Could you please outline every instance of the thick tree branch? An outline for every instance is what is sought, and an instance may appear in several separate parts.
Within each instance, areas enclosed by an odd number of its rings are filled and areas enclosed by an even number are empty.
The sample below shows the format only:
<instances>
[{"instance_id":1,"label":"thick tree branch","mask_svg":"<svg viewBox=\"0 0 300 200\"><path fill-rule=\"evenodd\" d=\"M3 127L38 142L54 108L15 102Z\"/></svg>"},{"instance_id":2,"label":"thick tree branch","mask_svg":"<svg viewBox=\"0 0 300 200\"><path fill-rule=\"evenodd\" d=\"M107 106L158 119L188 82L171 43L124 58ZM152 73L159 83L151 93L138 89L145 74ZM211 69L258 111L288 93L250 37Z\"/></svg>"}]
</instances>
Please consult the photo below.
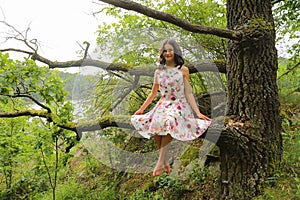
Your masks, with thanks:
<instances>
[{"instance_id":1,"label":"thick tree branch","mask_svg":"<svg viewBox=\"0 0 300 200\"><path fill-rule=\"evenodd\" d=\"M49 122L53 122L55 124L59 127L69 130L74 131L76 130L73 122L62 124L59 122L59 118L56 114L52 113L47 112L49 111L43 110L25 110L21 111L11 112L6 112L0 113L0 118L13 118L25 116L38 117L44 118L48 120Z\"/></svg>"},{"instance_id":2,"label":"thick tree branch","mask_svg":"<svg viewBox=\"0 0 300 200\"><path fill-rule=\"evenodd\" d=\"M130 116L107 116L96 120L83 123L79 123L75 125L76 127L76 132L79 138L79 140L82 136L82 132L102 130L109 127L115 127L124 128L128 129L135 130L130 121ZM223 130L224 124L224 117L219 117L218 119L214 119L213 123L207 132L200 137L200 138L204 138L208 140L217 144L218 144L218 141L221 136Z\"/></svg>"},{"instance_id":3,"label":"thick tree branch","mask_svg":"<svg viewBox=\"0 0 300 200\"><path fill-rule=\"evenodd\" d=\"M152 9L132 1L126 0L98 0L127 10L131 10L145 15L152 18L163 21L168 22L184 29L191 32L205 34L209 34L233 40L240 40L241 36L240 32L231 30L213 27L194 24L170 14Z\"/></svg>"},{"instance_id":4,"label":"thick tree branch","mask_svg":"<svg viewBox=\"0 0 300 200\"><path fill-rule=\"evenodd\" d=\"M68 61L58 62L60 61L52 61L36 53L18 49L10 48L0 50L2 52L13 51L27 54L31 56L35 60L43 63L49 66L50 69L59 68L64 68L84 66L92 66L106 70L115 71L128 72L132 75L147 76L152 76L157 66L153 65L149 66L137 66L133 67L126 64L118 63L109 63L97 60L89 59L83 59ZM224 60L218 60L210 62L204 63L200 63L193 65L187 65L190 70L190 73L196 73L198 72L213 71L222 73L226 73L226 64Z\"/></svg>"},{"instance_id":5,"label":"thick tree branch","mask_svg":"<svg viewBox=\"0 0 300 200\"><path fill-rule=\"evenodd\" d=\"M59 127L68 130L75 132L76 132L77 136L77 138L79 141L82 135L82 132L89 131L103 130L104 129L108 127L116 127L133 129L133 128L130 121L130 116L119 116L115 117L111 116L106 116L92 121L75 123L76 122L73 122L61 123L59 118L60 117L53 113L48 113L47 111L43 110L22 110L24 111L8 112L4 112L0 113L0 118L13 118L25 116L38 117L47 119L50 122L52 122Z\"/></svg>"},{"instance_id":6,"label":"thick tree branch","mask_svg":"<svg viewBox=\"0 0 300 200\"><path fill-rule=\"evenodd\" d=\"M49 113L47 111L39 110L23 110L25 111L9 112L0 113L0 118L12 118L24 116L30 116L34 117L37 116L45 118L47 118L47 117Z\"/></svg>"},{"instance_id":7,"label":"thick tree branch","mask_svg":"<svg viewBox=\"0 0 300 200\"><path fill-rule=\"evenodd\" d=\"M52 122L59 127L68 130L75 132L77 135L77 140L80 140L82 136L82 132L93 131L97 131L102 130L109 127L114 127L125 128L135 130L130 121L130 116L106 116L95 120L75 123L75 122L59 123L59 117L56 115L43 110L23 110L25 111L10 112L0 113L0 118L14 118L24 116L38 117L45 118L49 121ZM213 142L217 143L218 140L222 131L224 121L223 117L220 117L212 122L214 122L211 127L207 133L200 136L209 140Z\"/></svg>"}]
</instances>

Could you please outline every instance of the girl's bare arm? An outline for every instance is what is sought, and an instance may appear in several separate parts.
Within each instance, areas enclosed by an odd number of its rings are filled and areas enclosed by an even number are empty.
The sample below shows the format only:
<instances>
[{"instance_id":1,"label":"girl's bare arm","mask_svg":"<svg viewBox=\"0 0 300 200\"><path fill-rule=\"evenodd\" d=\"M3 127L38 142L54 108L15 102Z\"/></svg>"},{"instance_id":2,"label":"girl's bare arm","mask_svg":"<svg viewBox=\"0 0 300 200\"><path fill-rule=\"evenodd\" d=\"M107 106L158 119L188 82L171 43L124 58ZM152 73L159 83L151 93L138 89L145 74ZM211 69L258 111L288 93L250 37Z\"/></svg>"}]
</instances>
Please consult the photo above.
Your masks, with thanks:
<instances>
[{"instance_id":1,"label":"girl's bare arm","mask_svg":"<svg viewBox=\"0 0 300 200\"><path fill-rule=\"evenodd\" d=\"M192 92L192 89L190 85L190 77L189 70L186 66L182 66L182 71L184 79L185 94L188 101L190 105L196 114L200 119L209 120L211 119L201 113L195 100L194 96Z\"/></svg>"},{"instance_id":2,"label":"girl's bare arm","mask_svg":"<svg viewBox=\"0 0 300 200\"><path fill-rule=\"evenodd\" d=\"M157 92L159 88L159 85L156 80L156 73L155 71L154 79L151 91L147 98L139 109L134 113L135 115L139 114L143 114L144 111L150 104L156 96Z\"/></svg>"}]
</instances>

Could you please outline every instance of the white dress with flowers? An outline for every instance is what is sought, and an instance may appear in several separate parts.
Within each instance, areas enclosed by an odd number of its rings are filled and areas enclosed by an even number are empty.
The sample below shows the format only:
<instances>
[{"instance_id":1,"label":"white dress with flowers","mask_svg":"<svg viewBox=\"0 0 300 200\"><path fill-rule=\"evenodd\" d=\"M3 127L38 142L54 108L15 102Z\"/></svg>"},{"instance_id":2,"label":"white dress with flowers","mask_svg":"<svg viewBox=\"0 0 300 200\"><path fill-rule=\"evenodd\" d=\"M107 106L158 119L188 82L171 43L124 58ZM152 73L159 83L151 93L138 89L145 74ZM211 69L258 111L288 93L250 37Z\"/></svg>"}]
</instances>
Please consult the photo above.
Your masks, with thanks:
<instances>
[{"instance_id":1,"label":"white dress with flowers","mask_svg":"<svg viewBox=\"0 0 300 200\"><path fill-rule=\"evenodd\" d=\"M136 130L140 133L143 137L148 138L156 134L161 135L165 135L170 134L174 138L179 140L184 141L192 140L202 135L211 124L211 120L204 120L194 117L192 110L186 98L184 90L184 84L183 75L180 67L173 67L175 68L157 69L155 75L156 80L159 85L159 89L161 93L161 97L155 106L147 113L140 115L134 115L131 117L131 121Z\"/></svg>"}]
</instances>

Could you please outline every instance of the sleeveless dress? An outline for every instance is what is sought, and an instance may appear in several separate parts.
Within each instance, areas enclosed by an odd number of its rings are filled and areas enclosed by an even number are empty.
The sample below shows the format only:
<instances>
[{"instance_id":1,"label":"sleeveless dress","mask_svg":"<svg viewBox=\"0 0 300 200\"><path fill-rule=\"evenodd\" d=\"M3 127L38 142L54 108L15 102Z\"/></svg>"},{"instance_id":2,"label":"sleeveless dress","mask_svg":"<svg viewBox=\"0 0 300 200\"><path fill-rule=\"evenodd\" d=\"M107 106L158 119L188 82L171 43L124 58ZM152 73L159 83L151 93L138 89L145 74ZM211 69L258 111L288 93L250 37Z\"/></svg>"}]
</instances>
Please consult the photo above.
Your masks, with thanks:
<instances>
[{"instance_id":1,"label":"sleeveless dress","mask_svg":"<svg viewBox=\"0 0 300 200\"><path fill-rule=\"evenodd\" d=\"M170 134L174 138L178 140L185 141L192 140L202 135L211 124L211 120L204 120L197 118L195 118L191 108L186 98L184 90L184 78L180 67L175 67L173 68L157 69L154 78L154 82L159 84L159 90L161 94L161 98L154 107L147 113L140 115L132 115L131 122L137 131L144 137L149 139L152 135L165 135Z\"/></svg>"}]
</instances>

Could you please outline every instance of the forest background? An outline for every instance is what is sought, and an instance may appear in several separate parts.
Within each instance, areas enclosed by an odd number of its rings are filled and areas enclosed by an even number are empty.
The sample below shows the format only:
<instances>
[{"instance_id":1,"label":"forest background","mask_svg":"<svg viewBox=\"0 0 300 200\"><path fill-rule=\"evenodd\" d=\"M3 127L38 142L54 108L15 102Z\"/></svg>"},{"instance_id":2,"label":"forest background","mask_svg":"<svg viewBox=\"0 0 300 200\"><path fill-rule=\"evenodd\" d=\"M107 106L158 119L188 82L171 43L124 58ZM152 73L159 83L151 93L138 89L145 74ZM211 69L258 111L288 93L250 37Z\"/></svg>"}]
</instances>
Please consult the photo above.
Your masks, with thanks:
<instances>
[{"instance_id":1,"label":"forest background","mask_svg":"<svg viewBox=\"0 0 300 200\"><path fill-rule=\"evenodd\" d=\"M128 152L141 153L155 152L153 141L147 141L128 133L133 131L124 122L127 115L134 112L147 96L151 82L151 73L146 70L157 62L157 48L162 38L175 36L184 48L189 66L202 61L213 63L218 72L192 73L192 83L194 92L199 100L199 105L204 111L210 103L204 100L209 89L205 76L219 77L220 82L214 86L218 93L223 93L226 80L222 63L226 56L226 40L207 35L199 35L187 32L176 26L111 6L107 6L100 11L115 18L117 22L99 24L96 50L89 55L89 43L85 42L77 54L84 59L61 62L56 62L43 58L38 52L39 42L33 38L27 38L28 29L24 32L11 27L14 32L7 35L7 39L22 41L25 45L25 49L10 48L1 50L1 112L0 116L1 136L0 146L1 156L0 177L1 199L194 199L212 199L219 181L219 149L214 144L204 159L199 156L199 151L204 139L196 141L187 147L184 152L175 159L174 166L176 173L153 179L149 173L135 173L129 170L121 170L116 165L123 165L117 162L120 155L108 148L101 148L102 157L95 156L97 146L92 141L98 141L99 136L112 142L115 146ZM281 166L277 168L275 173L267 179L256 199L300 199L299 159L300 145L299 96L300 92L299 51L299 2L286 0L272 2L277 34L276 42L283 45L284 57L278 57L279 67L277 73L277 81L281 106L283 149L283 156ZM214 1L189 1L189 5L184 1L161 1L157 3L145 0L139 2L147 6L169 13L175 13L179 17L208 26L226 28L226 2ZM11 59L8 52L25 53L28 57L18 60ZM79 74L61 72L58 68L79 67ZM145 75L137 88L136 79L132 76L140 73ZM113 58L113 63L103 62L106 57ZM112 119L117 120L116 125L112 126ZM224 101L224 96L218 96L219 100ZM102 68L98 74L94 70ZM225 112L220 108L219 113Z\"/></svg>"}]
</instances>

